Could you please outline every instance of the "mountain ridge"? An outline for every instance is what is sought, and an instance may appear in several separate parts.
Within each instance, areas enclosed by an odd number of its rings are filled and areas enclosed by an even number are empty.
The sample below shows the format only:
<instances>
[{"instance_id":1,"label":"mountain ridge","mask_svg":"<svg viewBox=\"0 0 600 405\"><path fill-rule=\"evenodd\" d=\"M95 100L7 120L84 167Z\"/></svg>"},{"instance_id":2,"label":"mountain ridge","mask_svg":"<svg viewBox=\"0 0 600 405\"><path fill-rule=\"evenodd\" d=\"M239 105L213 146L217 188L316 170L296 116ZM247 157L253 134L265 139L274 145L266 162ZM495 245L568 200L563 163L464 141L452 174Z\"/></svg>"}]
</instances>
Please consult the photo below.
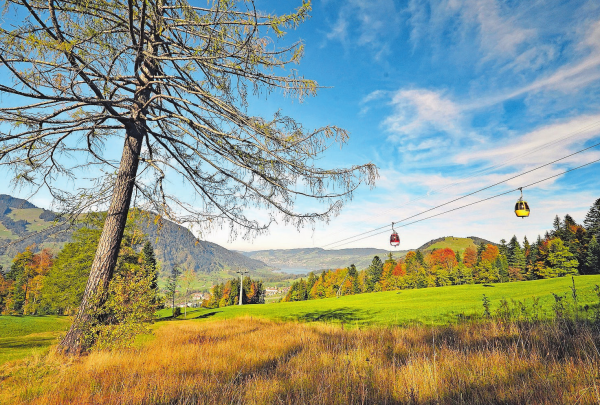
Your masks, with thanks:
<instances>
[{"instance_id":1,"label":"mountain ridge","mask_svg":"<svg viewBox=\"0 0 600 405\"><path fill-rule=\"evenodd\" d=\"M159 231L157 224L143 222L139 224L143 232L148 235L148 241L152 244L158 261L162 263L164 272L168 272L173 265L177 264L201 273L215 273L229 268L240 267L251 271L270 270L269 266L262 262L229 250L215 243L199 240L186 228L165 219L162 223ZM53 212L37 207L28 201L0 193L0 264L7 268L16 254L24 250L31 245L36 245L39 249L48 247L56 252L71 240L71 235L78 227L68 228L67 224L57 224L53 222L56 216Z\"/></svg>"},{"instance_id":2,"label":"mountain ridge","mask_svg":"<svg viewBox=\"0 0 600 405\"><path fill-rule=\"evenodd\" d=\"M318 247L310 248L278 249L271 249L243 252L244 255L261 261L273 267L286 268L305 268L310 271L315 271L342 268L353 264L360 269L367 267L375 255L383 259L390 253L396 259L404 256L410 251L420 250L424 252L439 248L449 247L462 253L468 246L475 246L480 243L498 245L481 237L471 236L465 238L448 236L438 238L433 239L416 249L402 250L390 250L371 248L323 249Z\"/></svg>"}]
</instances>

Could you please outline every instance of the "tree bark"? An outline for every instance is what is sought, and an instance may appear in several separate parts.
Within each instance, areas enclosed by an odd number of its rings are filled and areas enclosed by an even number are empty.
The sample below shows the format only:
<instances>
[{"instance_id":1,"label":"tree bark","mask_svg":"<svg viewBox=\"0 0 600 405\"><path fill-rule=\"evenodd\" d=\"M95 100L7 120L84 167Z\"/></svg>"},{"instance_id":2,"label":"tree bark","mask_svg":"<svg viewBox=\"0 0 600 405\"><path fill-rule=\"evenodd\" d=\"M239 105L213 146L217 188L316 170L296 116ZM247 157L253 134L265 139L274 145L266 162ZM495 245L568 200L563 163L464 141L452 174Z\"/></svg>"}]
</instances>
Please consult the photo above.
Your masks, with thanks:
<instances>
[{"instance_id":1,"label":"tree bark","mask_svg":"<svg viewBox=\"0 0 600 405\"><path fill-rule=\"evenodd\" d=\"M126 137L118 174L110 205L90 273L82 301L70 330L60 344L59 349L63 354L80 354L88 349L82 339L84 326L90 319L90 311L92 307L92 300L99 291L105 292L112 277L117 261L121 242L124 232L138 168L143 139L146 133L142 120L126 125ZM107 297L100 297L100 305L105 301Z\"/></svg>"}]
</instances>

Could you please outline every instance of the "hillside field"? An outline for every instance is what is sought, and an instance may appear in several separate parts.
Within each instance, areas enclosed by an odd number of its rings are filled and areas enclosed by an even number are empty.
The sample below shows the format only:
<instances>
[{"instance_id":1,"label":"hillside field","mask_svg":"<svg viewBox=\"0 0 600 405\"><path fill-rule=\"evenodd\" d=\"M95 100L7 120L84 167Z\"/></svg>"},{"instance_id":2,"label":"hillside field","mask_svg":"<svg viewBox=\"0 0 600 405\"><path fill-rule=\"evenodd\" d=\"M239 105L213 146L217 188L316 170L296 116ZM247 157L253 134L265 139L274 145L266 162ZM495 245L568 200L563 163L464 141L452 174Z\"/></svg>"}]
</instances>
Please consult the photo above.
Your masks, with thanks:
<instances>
[{"instance_id":1,"label":"hillside field","mask_svg":"<svg viewBox=\"0 0 600 405\"><path fill-rule=\"evenodd\" d=\"M483 313L482 300L483 293L491 300L491 311L496 311L501 299L522 301L531 309L534 297L540 297L538 316L547 318L552 314L553 293L571 296L571 278L558 278L525 282L484 285L471 285L372 293L359 295L299 302L236 306L213 309L188 308L187 317L196 321L221 320L243 317L261 318L282 321L320 322L336 324L344 324L345 328L377 326L384 327L412 324L441 325ZM40 353L56 342L59 335L67 329L70 321L68 317L46 316L0 316L0 364L36 353ZM592 276L580 276L575 278L579 307L598 305L598 299L593 290L594 285L600 284L600 275ZM171 309L164 309L159 312L159 320L154 327L163 327L171 315Z\"/></svg>"},{"instance_id":2,"label":"hillside field","mask_svg":"<svg viewBox=\"0 0 600 405\"><path fill-rule=\"evenodd\" d=\"M534 297L539 297L539 308L538 315L542 318L550 316L555 299L552 294L571 296L572 278L555 278L553 279L483 285L481 284L371 293L335 298L263 305L234 306L212 309L188 309L188 318L221 320L244 316L248 316L279 320L318 321L344 324L348 327L383 326L414 324L440 325L477 314L481 315L483 310L482 299L484 294L490 299L492 312L497 309L501 299L521 301L531 309ZM593 290L594 286L600 283L600 275L574 277L580 307L597 304L598 299ZM162 317L168 317L171 312L170 308L159 311Z\"/></svg>"},{"instance_id":3,"label":"hillside field","mask_svg":"<svg viewBox=\"0 0 600 405\"><path fill-rule=\"evenodd\" d=\"M457 251L462 253L469 247L476 247L476 246L472 239L468 238L450 237L445 237L444 241L440 241L430 245L424 250L429 250L438 249L449 248L456 252Z\"/></svg>"},{"instance_id":4,"label":"hillside field","mask_svg":"<svg viewBox=\"0 0 600 405\"><path fill-rule=\"evenodd\" d=\"M0 365L12 360L23 358L37 352L44 352L48 347L56 342L61 333L66 331L71 323L69 317L47 316L0 316Z\"/></svg>"}]
</instances>

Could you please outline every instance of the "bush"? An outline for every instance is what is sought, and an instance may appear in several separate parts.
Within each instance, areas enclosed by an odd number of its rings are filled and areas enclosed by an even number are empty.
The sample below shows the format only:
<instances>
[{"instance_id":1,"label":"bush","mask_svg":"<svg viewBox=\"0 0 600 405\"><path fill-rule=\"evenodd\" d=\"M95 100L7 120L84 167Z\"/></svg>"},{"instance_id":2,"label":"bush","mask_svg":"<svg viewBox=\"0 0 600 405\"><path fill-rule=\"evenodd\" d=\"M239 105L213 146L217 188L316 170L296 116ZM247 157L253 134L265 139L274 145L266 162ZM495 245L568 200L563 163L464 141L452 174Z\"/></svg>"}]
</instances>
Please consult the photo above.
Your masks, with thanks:
<instances>
[{"instance_id":1,"label":"bush","mask_svg":"<svg viewBox=\"0 0 600 405\"><path fill-rule=\"evenodd\" d=\"M128 347L132 345L137 335L151 332L149 325L155 318L155 313L162 304L156 295L156 290L152 288L153 275L145 272L141 269L131 269L115 276L108 286L108 298L102 306L93 305L92 320L85 328L84 337L88 342L87 346L98 350Z\"/></svg>"}]
</instances>

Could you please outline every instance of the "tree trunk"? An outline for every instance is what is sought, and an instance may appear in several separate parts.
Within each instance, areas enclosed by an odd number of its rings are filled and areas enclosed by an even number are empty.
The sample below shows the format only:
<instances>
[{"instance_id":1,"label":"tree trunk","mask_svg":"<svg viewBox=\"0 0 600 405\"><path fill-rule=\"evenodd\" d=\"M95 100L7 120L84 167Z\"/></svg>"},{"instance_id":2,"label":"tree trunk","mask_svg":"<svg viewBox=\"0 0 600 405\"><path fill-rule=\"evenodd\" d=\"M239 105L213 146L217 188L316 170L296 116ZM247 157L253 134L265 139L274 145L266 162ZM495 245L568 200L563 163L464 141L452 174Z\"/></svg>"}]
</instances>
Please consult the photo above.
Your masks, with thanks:
<instances>
[{"instance_id":1,"label":"tree trunk","mask_svg":"<svg viewBox=\"0 0 600 405\"><path fill-rule=\"evenodd\" d=\"M79 354L87 349L82 339L83 335L83 328L90 319L90 312L93 308L92 300L99 291L105 292L112 277L117 261L121 242L124 232L138 168L140 154L145 133L143 121L137 121L126 126L126 137L121 161L110 205L90 273L82 301L70 330L60 344L59 350L65 354ZM106 300L105 296L100 298L100 305Z\"/></svg>"}]
</instances>

